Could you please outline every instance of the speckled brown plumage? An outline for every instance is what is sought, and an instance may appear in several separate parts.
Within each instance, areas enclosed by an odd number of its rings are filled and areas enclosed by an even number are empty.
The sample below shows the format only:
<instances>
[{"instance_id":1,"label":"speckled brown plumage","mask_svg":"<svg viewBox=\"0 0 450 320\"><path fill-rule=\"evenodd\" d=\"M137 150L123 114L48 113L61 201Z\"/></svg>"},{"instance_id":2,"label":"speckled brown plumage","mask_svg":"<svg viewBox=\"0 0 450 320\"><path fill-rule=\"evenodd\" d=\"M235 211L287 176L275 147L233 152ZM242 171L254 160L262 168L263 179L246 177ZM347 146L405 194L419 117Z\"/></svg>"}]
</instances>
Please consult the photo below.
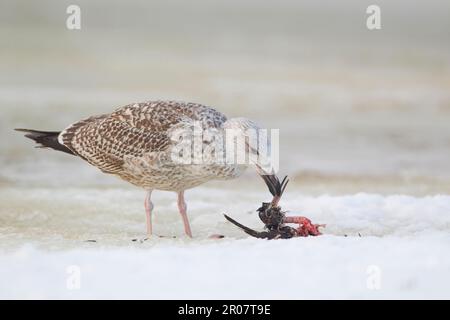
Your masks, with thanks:
<instances>
[{"instance_id":1,"label":"speckled brown plumage","mask_svg":"<svg viewBox=\"0 0 450 320\"><path fill-rule=\"evenodd\" d=\"M137 186L149 189L176 191L188 189L212 179L221 179L234 178L241 172L241 168L237 166L214 164L203 164L181 165L174 163L170 157L170 148L172 144L169 133L178 128L188 128L193 125L194 121L199 122L203 128L215 128L220 130L227 119L223 114L209 107L200 104L169 101L151 101L127 105L110 114L91 117L73 124L61 132L58 138L61 144L67 147L74 153L106 173L113 174Z\"/></svg>"}]
</instances>

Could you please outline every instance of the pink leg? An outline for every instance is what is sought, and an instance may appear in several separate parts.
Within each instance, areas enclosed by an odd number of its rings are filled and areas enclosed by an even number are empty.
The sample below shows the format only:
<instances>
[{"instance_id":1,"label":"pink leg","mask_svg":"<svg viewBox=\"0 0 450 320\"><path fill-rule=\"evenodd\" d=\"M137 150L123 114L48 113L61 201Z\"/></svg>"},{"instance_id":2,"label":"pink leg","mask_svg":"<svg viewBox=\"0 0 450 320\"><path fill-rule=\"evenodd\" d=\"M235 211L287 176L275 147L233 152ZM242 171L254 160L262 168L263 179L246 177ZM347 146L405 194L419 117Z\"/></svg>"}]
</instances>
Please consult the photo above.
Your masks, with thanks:
<instances>
[{"instance_id":1,"label":"pink leg","mask_svg":"<svg viewBox=\"0 0 450 320\"><path fill-rule=\"evenodd\" d=\"M285 217L284 221L282 222L287 223L291 223L300 225L297 229L297 231L299 236L305 236L312 235L314 236L321 235L321 232L319 231L319 227L325 227L325 225L323 224L313 224L308 218L299 216L295 216L293 217Z\"/></svg>"},{"instance_id":2,"label":"pink leg","mask_svg":"<svg viewBox=\"0 0 450 320\"><path fill-rule=\"evenodd\" d=\"M151 196L152 190L149 190L145 199L144 205L145 205L146 216L147 236L150 237L152 236L152 219L151 215L153 208L153 204L151 201Z\"/></svg>"},{"instance_id":3,"label":"pink leg","mask_svg":"<svg viewBox=\"0 0 450 320\"><path fill-rule=\"evenodd\" d=\"M177 199L178 208L183 220L184 227L185 233L188 237L192 238L192 234L186 210L187 210L187 206L185 201L184 198L184 191L180 191L177 195L178 195L178 201Z\"/></svg>"}]
</instances>

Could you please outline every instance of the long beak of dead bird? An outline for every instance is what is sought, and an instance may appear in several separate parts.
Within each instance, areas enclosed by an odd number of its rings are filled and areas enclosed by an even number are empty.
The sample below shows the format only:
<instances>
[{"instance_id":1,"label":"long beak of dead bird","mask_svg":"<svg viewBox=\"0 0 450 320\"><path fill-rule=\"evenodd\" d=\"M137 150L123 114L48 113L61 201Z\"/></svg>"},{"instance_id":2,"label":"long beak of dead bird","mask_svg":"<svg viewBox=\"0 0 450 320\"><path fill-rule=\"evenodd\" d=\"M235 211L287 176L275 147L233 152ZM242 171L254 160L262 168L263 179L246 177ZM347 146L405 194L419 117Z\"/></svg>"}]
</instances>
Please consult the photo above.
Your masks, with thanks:
<instances>
[{"instance_id":1,"label":"long beak of dead bird","mask_svg":"<svg viewBox=\"0 0 450 320\"><path fill-rule=\"evenodd\" d=\"M225 214L224 215L227 220L235 225L251 236L256 238L267 239L286 239L296 237L316 236L321 235L319 228L326 226L323 224L313 224L308 218L300 216L293 216L287 217L278 204L285 189L289 181L286 175L281 182L280 182L277 176L273 174L268 175L260 174L273 197L272 202L263 202L261 207L257 209L257 211L266 231L259 232L243 225ZM297 229L285 224L287 224L298 224Z\"/></svg>"}]
</instances>

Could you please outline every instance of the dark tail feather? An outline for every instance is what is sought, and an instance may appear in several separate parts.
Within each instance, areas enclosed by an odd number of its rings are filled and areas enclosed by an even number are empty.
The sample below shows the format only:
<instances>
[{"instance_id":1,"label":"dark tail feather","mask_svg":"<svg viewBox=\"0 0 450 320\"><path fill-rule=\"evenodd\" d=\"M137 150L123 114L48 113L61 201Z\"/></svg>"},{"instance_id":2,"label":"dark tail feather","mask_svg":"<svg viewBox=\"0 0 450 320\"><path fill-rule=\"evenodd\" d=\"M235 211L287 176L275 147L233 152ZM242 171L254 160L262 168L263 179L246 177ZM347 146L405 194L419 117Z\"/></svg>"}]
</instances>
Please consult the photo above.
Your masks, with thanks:
<instances>
[{"instance_id":1,"label":"dark tail feather","mask_svg":"<svg viewBox=\"0 0 450 320\"><path fill-rule=\"evenodd\" d=\"M233 224L240 228L246 233L251 236L258 238L266 238L267 236L267 232L258 232L252 229L241 224L227 215L225 214L223 214L226 219Z\"/></svg>"},{"instance_id":2,"label":"dark tail feather","mask_svg":"<svg viewBox=\"0 0 450 320\"><path fill-rule=\"evenodd\" d=\"M60 132L51 132L41 131L26 129L15 129L16 131L25 132L25 137L26 137L34 141L38 144L37 148L49 148L60 151L70 154L75 155L70 149L63 145L59 143L58 138Z\"/></svg>"}]
</instances>

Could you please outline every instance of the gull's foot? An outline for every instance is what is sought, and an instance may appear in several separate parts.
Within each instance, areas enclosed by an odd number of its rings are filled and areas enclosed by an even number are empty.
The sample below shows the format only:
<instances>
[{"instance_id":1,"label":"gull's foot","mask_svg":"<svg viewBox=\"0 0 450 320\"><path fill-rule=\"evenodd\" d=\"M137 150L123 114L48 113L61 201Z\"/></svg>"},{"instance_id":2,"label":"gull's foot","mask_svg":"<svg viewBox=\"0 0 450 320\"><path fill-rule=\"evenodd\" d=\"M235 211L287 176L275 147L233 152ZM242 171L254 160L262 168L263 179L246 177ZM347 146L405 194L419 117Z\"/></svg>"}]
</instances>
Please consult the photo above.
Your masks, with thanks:
<instances>
[{"instance_id":1,"label":"gull's foot","mask_svg":"<svg viewBox=\"0 0 450 320\"><path fill-rule=\"evenodd\" d=\"M282 222L286 223L290 223L297 224L299 225L297 229L296 229L298 236L302 236L305 237L310 235L313 236L317 236L323 234L319 231L319 227L324 227L327 225L323 224L313 224L309 218L298 216L294 216L296 217L285 217L284 221Z\"/></svg>"}]
</instances>

